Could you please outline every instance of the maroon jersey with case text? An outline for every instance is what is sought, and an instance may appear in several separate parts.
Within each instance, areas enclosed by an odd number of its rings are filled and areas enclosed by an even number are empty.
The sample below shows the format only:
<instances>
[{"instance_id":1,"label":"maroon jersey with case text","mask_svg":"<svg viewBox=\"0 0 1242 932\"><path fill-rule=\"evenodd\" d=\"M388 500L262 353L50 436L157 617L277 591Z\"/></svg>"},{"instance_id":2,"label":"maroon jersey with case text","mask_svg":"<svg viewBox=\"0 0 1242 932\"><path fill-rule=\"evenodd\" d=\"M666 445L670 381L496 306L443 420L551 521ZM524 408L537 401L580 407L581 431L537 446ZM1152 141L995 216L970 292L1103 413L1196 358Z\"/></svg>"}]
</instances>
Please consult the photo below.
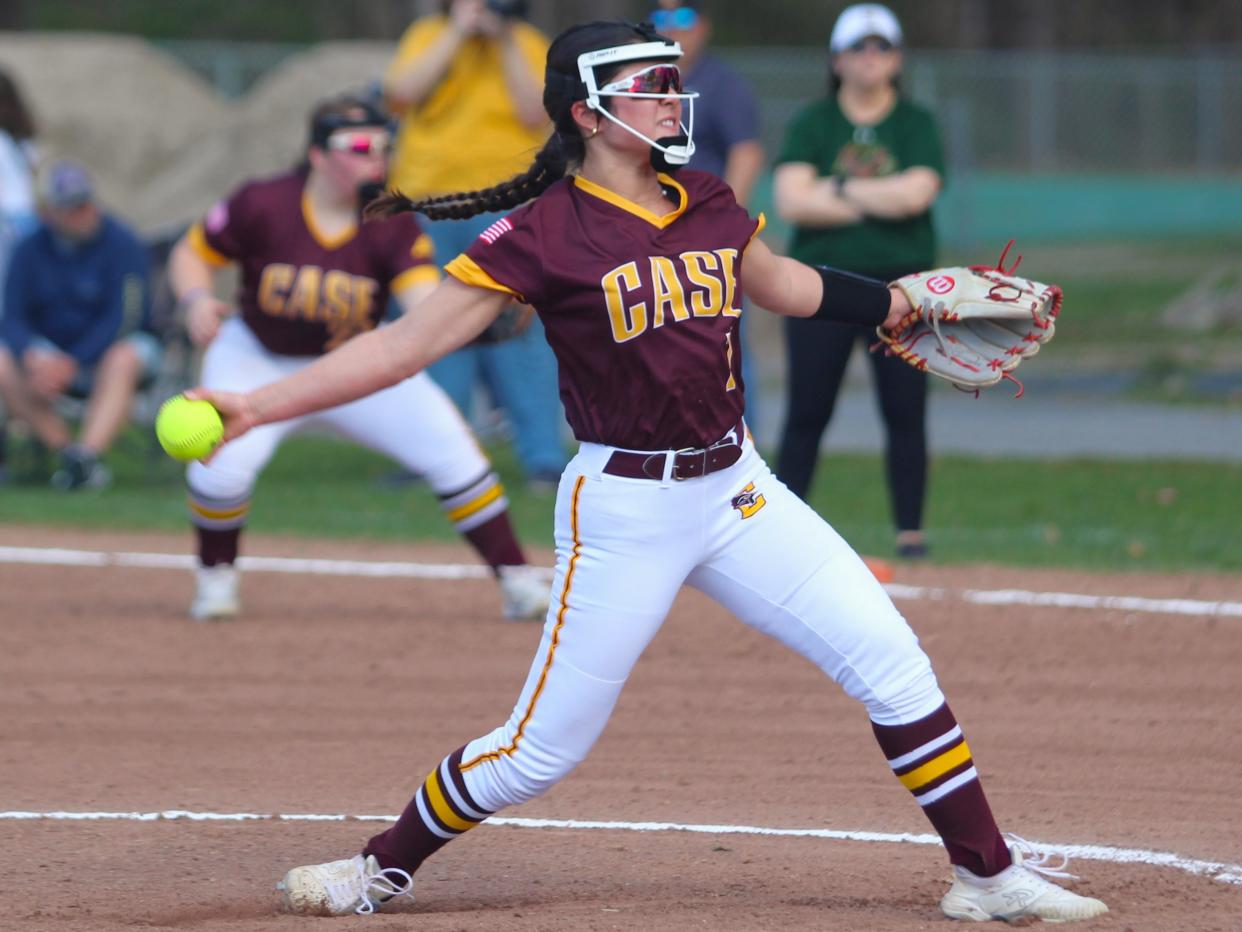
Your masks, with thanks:
<instances>
[{"instance_id":1,"label":"maroon jersey with case text","mask_svg":"<svg viewBox=\"0 0 1242 932\"><path fill-rule=\"evenodd\" d=\"M411 213L357 225L331 238L318 229L305 191L306 176L301 171L244 184L227 199L217 202L187 235L191 247L208 262L218 266L236 260L241 272L238 302L244 321L268 350L279 355L321 355L361 332L375 328L384 316L390 294L413 284L439 280L431 243Z\"/></svg>"},{"instance_id":2,"label":"maroon jersey with case text","mask_svg":"<svg viewBox=\"0 0 1242 932\"><path fill-rule=\"evenodd\" d=\"M710 446L738 423L744 407L738 325L743 300L739 280L744 250L763 224L747 215L723 180L706 173L684 169L675 178L660 174L661 183L677 208L661 217L581 177L565 178L488 229L445 270L465 283L509 292L536 308L559 364L560 395L576 438L637 451Z\"/></svg>"}]
</instances>

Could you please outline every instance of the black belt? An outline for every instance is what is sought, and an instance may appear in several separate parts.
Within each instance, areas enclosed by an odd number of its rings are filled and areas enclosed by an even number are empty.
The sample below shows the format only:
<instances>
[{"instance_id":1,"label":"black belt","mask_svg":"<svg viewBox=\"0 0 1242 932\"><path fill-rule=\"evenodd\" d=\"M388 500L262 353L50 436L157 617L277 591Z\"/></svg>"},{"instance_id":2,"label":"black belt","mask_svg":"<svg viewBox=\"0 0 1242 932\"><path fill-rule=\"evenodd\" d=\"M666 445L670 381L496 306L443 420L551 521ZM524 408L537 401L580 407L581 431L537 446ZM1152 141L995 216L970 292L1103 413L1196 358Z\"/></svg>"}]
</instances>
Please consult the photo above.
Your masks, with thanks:
<instances>
[{"instance_id":1,"label":"black belt","mask_svg":"<svg viewBox=\"0 0 1242 932\"><path fill-rule=\"evenodd\" d=\"M667 457L673 456L670 478L678 481L707 475L731 466L740 459L743 451L740 441L744 438L745 426L739 425L735 432L739 441L724 440L705 448L648 453L618 450L613 452L603 469L603 473L626 478L663 480Z\"/></svg>"}]
</instances>

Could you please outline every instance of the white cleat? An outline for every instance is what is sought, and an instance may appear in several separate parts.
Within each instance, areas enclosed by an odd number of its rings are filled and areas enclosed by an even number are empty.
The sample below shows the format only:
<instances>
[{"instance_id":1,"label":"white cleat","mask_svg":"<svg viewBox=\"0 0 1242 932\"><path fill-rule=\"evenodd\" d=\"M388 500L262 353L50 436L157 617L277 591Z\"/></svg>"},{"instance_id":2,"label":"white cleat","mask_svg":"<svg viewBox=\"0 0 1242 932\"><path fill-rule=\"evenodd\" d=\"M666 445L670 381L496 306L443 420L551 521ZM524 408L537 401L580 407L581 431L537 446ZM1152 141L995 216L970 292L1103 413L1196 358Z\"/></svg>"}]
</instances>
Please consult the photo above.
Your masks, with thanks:
<instances>
[{"instance_id":1,"label":"white cleat","mask_svg":"<svg viewBox=\"0 0 1242 932\"><path fill-rule=\"evenodd\" d=\"M286 912L299 915L333 916L374 913L381 904L397 896L407 896L412 900L413 878L406 872L397 868L381 869L374 856L357 855L349 859L295 868L289 871L275 888L283 893L283 907Z\"/></svg>"},{"instance_id":2,"label":"white cleat","mask_svg":"<svg viewBox=\"0 0 1242 932\"><path fill-rule=\"evenodd\" d=\"M240 607L238 594L239 584L239 572L234 565L219 564L211 567L198 567L196 574L196 593L190 608L190 616L195 620L201 621L231 618L237 615Z\"/></svg>"},{"instance_id":3,"label":"white cleat","mask_svg":"<svg viewBox=\"0 0 1242 932\"><path fill-rule=\"evenodd\" d=\"M993 877L979 877L961 866L954 866L955 880L939 905L948 918L976 921L1002 920L1009 921L1031 917L1050 923L1062 923L1089 919L1108 913L1108 907L1100 900L1079 895L1050 882L1039 875L1078 879L1063 870L1069 859L1062 854L1048 851L1038 852L1024 840L1008 834L1013 864Z\"/></svg>"},{"instance_id":4,"label":"white cleat","mask_svg":"<svg viewBox=\"0 0 1242 932\"><path fill-rule=\"evenodd\" d=\"M503 614L507 620L542 620L546 614L550 603L550 571L545 568L527 565L498 567L498 577L503 599Z\"/></svg>"}]
</instances>

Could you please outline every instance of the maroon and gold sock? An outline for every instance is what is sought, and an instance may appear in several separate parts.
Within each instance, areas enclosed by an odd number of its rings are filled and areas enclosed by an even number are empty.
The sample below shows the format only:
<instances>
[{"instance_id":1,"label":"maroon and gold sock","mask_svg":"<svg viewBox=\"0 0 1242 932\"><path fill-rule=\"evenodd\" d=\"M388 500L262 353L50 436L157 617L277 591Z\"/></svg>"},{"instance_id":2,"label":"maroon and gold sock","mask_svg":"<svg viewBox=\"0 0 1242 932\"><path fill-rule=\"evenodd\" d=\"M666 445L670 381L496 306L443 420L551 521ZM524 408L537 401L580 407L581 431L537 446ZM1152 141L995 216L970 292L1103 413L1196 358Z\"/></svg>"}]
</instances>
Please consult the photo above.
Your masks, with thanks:
<instances>
[{"instance_id":1,"label":"maroon and gold sock","mask_svg":"<svg viewBox=\"0 0 1242 932\"><path fill-rule=\"evenodd\" d=\"M459 748L447 757L430 773L394 825L369 840L363 852L365 856L374 855L382 868L397 868L413 874L426 858L453 839L479 824L493 814L474 803L466 787L460 769L464 748Z\"/></svg>"},{"instance_id":2,"label":"maroon and gold sock","mask_svg":"<svg viewBox=\"0 0 1242 932\"><path fill-rule=\"evenodd\" d=\"M891 768L905 787L910 790L943 841L952 863L966 868L980 876L992 876L1009 866L1011 857L994 819L980 783L968 746L950 708L945 704L924 719L906 725L890 726L872 723L873 730Z\"/></svg>"},{"instance_id":3,"label":"maroon and gold sock","mask_svg":"<svg viewBox=\"0 0 1242 932\"><path fill-rule=\"evenodd\" d=\"M441 505L450 521L493 569L501 566L525 564L526 560L517 541L510 522L503 488L497 475L490 470L481 477L456 491L440 495Z\"/></svg>"},{"instance_id":4,"label":"maroon and gold sock","mask_svg":"<svg viewBox=\"0 0 1242 932\"><path fill-rule=\"evenodd\" d=\"M235 563L238 554L240 533L246 521L250 505L249 493L233 499L216 499L199 494L190 488L188 502L191 520L196 531L200 564L206 566Z\"/></svg>"}]
</instances>

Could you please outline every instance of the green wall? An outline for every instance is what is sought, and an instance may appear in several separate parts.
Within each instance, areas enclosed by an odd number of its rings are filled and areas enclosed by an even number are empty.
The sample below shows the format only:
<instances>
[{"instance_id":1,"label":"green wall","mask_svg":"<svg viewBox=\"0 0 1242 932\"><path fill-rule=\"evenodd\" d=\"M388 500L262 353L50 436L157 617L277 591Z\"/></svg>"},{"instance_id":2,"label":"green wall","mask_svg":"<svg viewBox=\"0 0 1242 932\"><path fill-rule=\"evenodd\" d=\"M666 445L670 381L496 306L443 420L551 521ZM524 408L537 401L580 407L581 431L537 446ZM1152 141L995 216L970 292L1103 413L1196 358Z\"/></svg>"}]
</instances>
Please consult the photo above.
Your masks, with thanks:
<instances>
[{"instance_id":1,"label":"green wall","mask_svg":"<svg viewBox=\"0 0 1242 932\"><path fill-rule=\"evenodd\" d=\"M951 248L986 246L1016 238L1019 242L1163 238L1220 234L1242 234L1242 177L1186 178L1152 175L1105 176L1064 174L1050 175L979 173L951 180L936 206L937 226L944 245ZM757 187L754 209L766 212L773 241L781 242L789 230L776 216L771 206L771 180L768 174Z\"/></svg>"}]
</instances>

